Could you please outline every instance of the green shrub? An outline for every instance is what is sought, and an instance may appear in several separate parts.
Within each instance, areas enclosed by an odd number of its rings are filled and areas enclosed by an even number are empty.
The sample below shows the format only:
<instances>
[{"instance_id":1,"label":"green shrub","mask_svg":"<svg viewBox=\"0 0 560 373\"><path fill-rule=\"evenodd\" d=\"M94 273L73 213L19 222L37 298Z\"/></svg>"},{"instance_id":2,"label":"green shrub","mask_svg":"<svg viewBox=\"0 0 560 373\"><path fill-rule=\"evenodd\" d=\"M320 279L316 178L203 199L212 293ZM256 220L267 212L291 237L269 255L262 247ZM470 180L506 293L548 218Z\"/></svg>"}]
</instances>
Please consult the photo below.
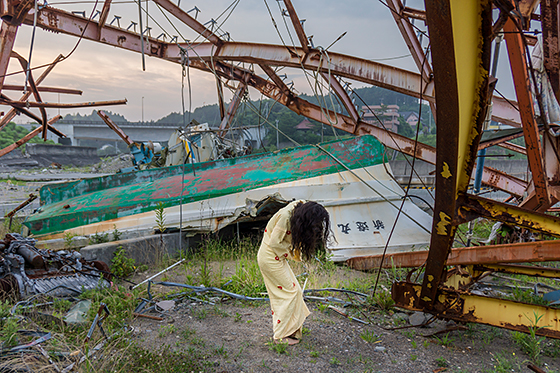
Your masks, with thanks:
<instances>
[{"instance_id":1,"label":"green shrub","mask_svg":"<svg viewBox=\"0 0 560 373\"><path fill-rule=\"evenodd\" d=\"M114 256L111 262L111 272L115 275L119 277L124 278L129 276L134 273L136 269L135 264L135 260L131 258L125 257L125 252L123 248L119 246L117 250L114 254Z\"/></svg>"}]
</instances>

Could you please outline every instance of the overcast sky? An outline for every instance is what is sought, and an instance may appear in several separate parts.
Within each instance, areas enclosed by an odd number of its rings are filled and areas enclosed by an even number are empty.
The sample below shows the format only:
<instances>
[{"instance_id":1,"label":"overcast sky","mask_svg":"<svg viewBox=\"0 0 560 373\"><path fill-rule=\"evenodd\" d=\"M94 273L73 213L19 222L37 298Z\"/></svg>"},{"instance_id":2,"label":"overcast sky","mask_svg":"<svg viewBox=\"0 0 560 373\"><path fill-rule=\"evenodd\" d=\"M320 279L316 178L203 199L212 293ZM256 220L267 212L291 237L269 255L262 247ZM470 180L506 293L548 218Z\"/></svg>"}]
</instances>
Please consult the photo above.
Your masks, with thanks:
<instances>
[{"instance_id":1,"label":"overcast sky","mask_svg":"<svg viewBox=\"0 0 560 373\"><path fill-rule=\"evenodd\" d=\"M128 99L128 105L104 108L119 113L135 122L142 119L142 96L144 104L144 120L156 120L170 113L181 111L181 66L153 58L146 59L146 71L142 71L141 55L98 43L83 40L72 55L54 69L42 85L81 89L85 92L80 96L60 95L60 102L78 102L102 100ZM313 35L313 45L327 47L343 33L348 33L329 50L369 59L417 72L416 67L387 7L378 1L366 0L343 1L335 0L292 0L300 19L305 19L304 27L308 36ZM218 19L220 23L225 21L222 27L236 41L260 42L281 44L280 38L273 24L266 6L268 4L285 41L289 38L278 4L284 7L283 2L275 0L181 0L180 7L185 10L199 7L198 21L205 23L212 19ZM79 38L47 32L37 28L31 63L35 66L50 62L59 54L68 54ZM216 86L213 75L191 69L192 108L217 102ZM133 22L138 22L138 6L133 2L114 0L107 21L111 22L115 15L121 16L121 27L126 28ZM153 19L147 20L153 37L165 32L170 35L178 35L154 3L150 2L147 10ZM75 1L64 0L49 2L50 5L70 11L85 11L88 17L94 8L94 1ZM28 58L32 27L21 25L16 40L15 51ZM294 80L298 92L311 93L307 82L296 69L286 71L289 81ZM197 35L170 15L173 24L186 39L193 39ZM6 79L9 84L23 84L25 78L23 73ZM92 108L61 110L62 115L79 112L83 114L91 112ZM500 69L502 73L509 69L503 48ZM43 93L43 101L58 102L58 95ZM407 6L423 8L423 2L408 0ZM185 104L188 111L189 105L188 90L185 88ZM512 87L502 84L504 92L509 96ZM232 4L237 4L229 17L229 10L218 18ZM249 95L255 100L261 97L252 89ZM19 66L12 60L9 71L17 70ZM17 99L20 92L9 92L10 98ZM58 109L49 109L49 116L56 115ZM26 118L19 116L16 121L27 122ZM101 10L103 4L100 0L96 9ZM284 18L291 30L290 18ZM353 87L363 86L354 82ZM416 22L419 27L424 28L423 24Z\"/></svg>"}]
</instances>

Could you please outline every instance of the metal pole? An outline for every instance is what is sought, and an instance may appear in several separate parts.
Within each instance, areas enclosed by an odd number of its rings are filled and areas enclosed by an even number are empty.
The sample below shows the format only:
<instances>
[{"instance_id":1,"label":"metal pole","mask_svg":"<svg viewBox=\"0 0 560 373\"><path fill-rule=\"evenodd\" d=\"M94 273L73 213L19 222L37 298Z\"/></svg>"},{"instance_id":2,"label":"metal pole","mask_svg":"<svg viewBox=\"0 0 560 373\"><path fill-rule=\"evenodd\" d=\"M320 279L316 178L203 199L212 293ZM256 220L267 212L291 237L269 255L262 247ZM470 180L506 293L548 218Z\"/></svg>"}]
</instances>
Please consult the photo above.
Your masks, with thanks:
<instances>
[{"instance_id":1,"label":"metal pole","mask_svg":"<svg viewBox=\"0 0 560 373\"><path fill-rule=\"evenodd\" d=\"M477 156L478 156L473 189L473 193L476 194L480 193L483 172L486 152L486 148L485 148L478 151ZM496 76L499 54L499 50L500 44L503 38L503 34L499 33L495 40L495 46L491 72L492 76ZM467 241L466 246L470 248L471 241L471 237L473 233L474 228L475 220L469 221L468 228ZM491 120L492 111L492 107L491 105L488 111L486 119L483 126L483 131L488 129L489 124Z\"/></svg>"},{"instance_id":2,"label":"metal pole","mask_svg":"<svg viewBox=\"0 0 560 373\"><path fill-rule=\"evenodd\" d=\"M484 166L486 152L486 148L478 151L478 155L476 171L475 176L474 186L473 190L474 194L478 194L480 191L482 179L482 175ZM503 34L500 33L496 38L495 42L495 46L491 73L495 78L497 71L497 67L498 63L499 53L500 44L503 38ZM487 113L487 117L484 123L483 131L488 129L489 124L491 120L492 110L491 105Z\"/></svg>"},{"instance_id":3,"label":"metal pole","mask_svg":"<svg viewBox=\"0 0 560 373\"><path fill-rule=\"evenodd\" d=\"M277 149L278 151L279 149L279 131L278 122L280 121L276 120L275 123L276 121L277 137L276 141Z\"/></svg>"},{"instance_id":4,"label":"metal pole","mask_svg":"<svg viewBox=\"0 0 560 373\"><path fill-rule=\"evenodd\" d=\"M142 59L142 70L145 71L145 57L144 38L143 28L142 17L142 10L141 1L143 0L138 0L139 19L140 33L141 39Z\"/></svg>"},{"instance_id":5,"label":"metal pole","mask_svg":"<svg viewBox=\"0 0 560 373\"><path fill-rule=\"evenodd\" d=\"M142 96L142 126L144 123L144 96Z\"/></svg>"}]
</instances>

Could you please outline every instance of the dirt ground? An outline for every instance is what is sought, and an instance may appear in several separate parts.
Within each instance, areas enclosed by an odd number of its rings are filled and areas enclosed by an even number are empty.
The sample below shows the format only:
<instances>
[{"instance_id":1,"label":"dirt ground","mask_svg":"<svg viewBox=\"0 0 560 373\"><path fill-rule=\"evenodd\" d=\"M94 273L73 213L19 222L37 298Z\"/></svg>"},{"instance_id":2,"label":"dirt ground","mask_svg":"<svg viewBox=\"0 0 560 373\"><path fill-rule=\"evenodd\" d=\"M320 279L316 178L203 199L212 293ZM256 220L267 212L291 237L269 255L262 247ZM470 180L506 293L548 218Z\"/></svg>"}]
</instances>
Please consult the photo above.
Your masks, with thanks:
<instances>
[{"instance_id":1,"label":"dirt ground","mask_svg":"<svg viewBox=\"0 0 560 373\"><path fill-rule=\"evenodd\" d=\"M510 331L478 324L471 324L457 327L453 322L438 320L425 327L409 327L409 315L414 319L425 315L407 313L395 309L388 311L374 310L366 311L362 320L369 319L373 325L367 325L348 319L318 302L306 302L312 313L304 324L304 337L298 345L275 350L272 342L272 320L268 302L248 302L215 297L210 299L215 305L202 303L186 298L178 300L174 308L163 315L162 322L138 317L133 323L133 340L148 349L165 345L175 351L187 351L190 347L204 351L206 371L221 372L445 372L527 372L528 358L515 342ZM560 372L560 358L541 356L541 367L547 372ZM541 343L542 351L558 349L560 345L550 339ZM182 280L170 273L168 281ZM398 326L404 328L396 330L390 330Z\"/></svg>"}]
</instances>

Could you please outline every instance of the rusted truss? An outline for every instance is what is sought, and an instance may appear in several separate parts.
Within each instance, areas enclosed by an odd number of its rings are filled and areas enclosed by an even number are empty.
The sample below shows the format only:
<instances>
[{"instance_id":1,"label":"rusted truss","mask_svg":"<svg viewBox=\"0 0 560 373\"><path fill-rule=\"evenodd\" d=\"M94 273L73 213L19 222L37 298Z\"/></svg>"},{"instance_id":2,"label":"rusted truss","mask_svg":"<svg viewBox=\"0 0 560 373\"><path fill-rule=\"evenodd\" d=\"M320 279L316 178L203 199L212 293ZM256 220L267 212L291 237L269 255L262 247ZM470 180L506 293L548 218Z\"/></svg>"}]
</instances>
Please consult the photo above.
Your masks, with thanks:
<instances>
[{"instance_id":1,"label":"rusted truss","mask_svg":"<svg viewBox=\"0 0 560 373\"><path fill-rule=\"evenodd\" d=\"M282 46L219 41L217 35L207 32L206 35L210 43L197 44L196 48L192 49L186 44L170 44L148 37L143 51L148 55L169 60L177 63L181 61L181 47L187 50L191 67L216 74L226 79L244 81L267 97L274 99L295 112L320 122L354 134L372 134L388 147L417 157L431 163L435 163L435 148L426 145L418 144L414 155L414 141L405 137L346 115L323 110L319 107L293 95L269 65L301 67L300 61L305 52L299 48L287 49ZM333 80L338 76L364 81L399 92L407 92L419 98L420 75L385 65L344 55L329 53L330 63L323 57L321 66L326 66L322 71L326 76L330 73ZM86 19L61 10L45 7L39 12L38 25L49 30L80 36L87 23ZM490 168L484 168L483 183L519 197L527 190L527 182ZM101 42L136 52L142 52L139 34L105 24L102 30L103 35ZM258 63L272 81L267 81L250 71L242 69L229 62L238 61ZM304 67L316 70L321 57L319 51L313 50L307 55ZM97 40L96 31L85 30L83 37L92 40ZM331 85L337 94L341 93L341 102L349 102L334 81ZM195 19L189 19L189 26L199 24ZM96 22L90 20L92 30L96 30ZM424 99L430 100L432 96L424 95ZM31 18L27 18L26 23L32 23ZM166 0L157 0L161 5ZM174 14L183 14L182 10Z\"/></svg>"}]
</instances>

